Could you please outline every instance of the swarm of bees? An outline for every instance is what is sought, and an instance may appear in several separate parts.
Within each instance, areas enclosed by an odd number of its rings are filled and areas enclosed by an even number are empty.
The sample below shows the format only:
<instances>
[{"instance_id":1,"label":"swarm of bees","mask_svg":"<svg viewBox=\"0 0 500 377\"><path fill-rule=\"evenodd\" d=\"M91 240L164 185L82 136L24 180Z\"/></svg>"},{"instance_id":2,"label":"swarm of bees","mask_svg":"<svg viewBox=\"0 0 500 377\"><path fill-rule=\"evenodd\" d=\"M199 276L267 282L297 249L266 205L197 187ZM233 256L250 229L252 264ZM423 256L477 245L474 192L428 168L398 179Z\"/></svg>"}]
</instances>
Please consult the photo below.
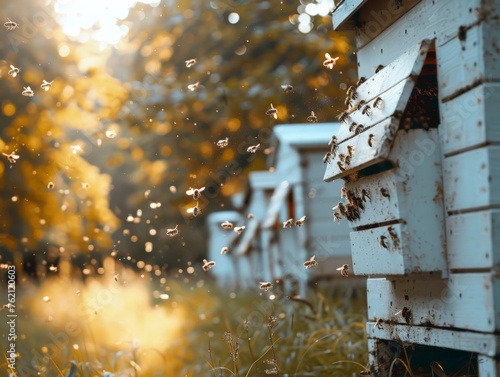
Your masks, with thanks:
<instances>
[{"instance_id":1,"label":"swarm of bees","mask_svg":"<svg viewBox=\"0 0 500 377\"><path fill-rule=\"evenodd\" d=\"M198 200L201 196L201 194L205 189L205 187L197 188L192 188L190 187L186 192L187 195L192 195L192 196L194 200Z\"/></svg>"},{"instance_id":2,"label":"swarm of bees","mask_svg":"<svg viewBox=\"0 0 500 377\"><path fill-rule=\"evenodd\" d=\"M336 63L339 58L340 57L337 57L333 58L329 53L325 53L325 61L323 62L323 66L327 67L329 69L333 69L333 68L336 64Z\"/></svg>"},{"instance_id":3,"label":"swarm of bees","mask_svg":"<svg viewBox=\"0 0 500 377\"><path fill-rule=\"evenodd\" d=\"M207 271L214 267L216 264L216 262L212 261L208 261L207 259L203 259L203 263L202 268L204 271Z\"/></svg>"},{"instance_id":4,"label":"swarm of bees","mask_svg":"<svg viewBox=\"0 0 500 377\"><path fill-rule=\"evenodd\" d=\"M173 228L167 229L167 233L166 231L167 236L172 237L177 236L175 235L179 234L178 225L177 225Z\"/></svg>"},{"instance_id":5,"label":"swarm of bees","mask_svg":"<svg viewBox=\"0 0 500 377\"><path fill-rule=\"evenodd\" d=\"M11 21L8 17L7 20L4 24L4 26L6 29L10 31L16 29L18 26L17 22Z\"/></svg>"},{"instance_id":6,"label":"swarm of bees","mask_svg":"<svg viewBox=\"0 0 500 377\"><path fill-rule=\"evenodd\" d=\"M318 265L318 261L315 259L315 255L313 255L310 259L306 260L303 264L306 269L313 268L311 267L316 267Z\"/></svg>"},{"instance_id":7,"label":"swarm of bees","mask_svg":"<svg viewBox=\"0 0 500 377\"><path fill-rule=\"evenodd\" d=\"M335 270L340 271L341 275L345 277L348 277L349 275L349 265L347 264L343 264L343 265Z\"/></svg>"},{"instance_id":8,"label":"swarm of bees","mask_svg":"<svg viewBox=\"0 0 500 377\"><path fill-rule=\"evenodd\" d=\"M348 189L344 186L341 190L341 198L345 198L347 202L344 206L344 202L339 202L336 206L332 208L333 212L334 221L340 222L341 219L344 218L350 222L355 221L360 219L360 214L365 208L366 199L370 199L370 194L366 189L362 189L360 195L353 191Z\"/></svg>"}]
</instances>

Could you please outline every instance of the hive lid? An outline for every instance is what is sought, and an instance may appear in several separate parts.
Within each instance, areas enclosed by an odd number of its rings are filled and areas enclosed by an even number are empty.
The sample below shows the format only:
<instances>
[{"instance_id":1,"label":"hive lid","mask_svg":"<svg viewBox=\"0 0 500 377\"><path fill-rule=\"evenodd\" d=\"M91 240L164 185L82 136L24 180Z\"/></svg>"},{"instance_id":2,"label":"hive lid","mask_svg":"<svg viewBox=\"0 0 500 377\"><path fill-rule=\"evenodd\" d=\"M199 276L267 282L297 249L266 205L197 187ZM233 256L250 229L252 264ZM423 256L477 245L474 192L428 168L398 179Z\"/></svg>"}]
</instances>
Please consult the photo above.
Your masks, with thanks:
<instances>
[{"instance_id":1,"label":"hive lid","mask_svg":"<svg viewBox=\"0 0 500 377\"><path fill-rule=\"evenodd\" d=\"M396 133L400 125L402 115L407 107L409 100L432 44L432 40L424 40L415 46L409 49L398 58L356 88L357 98L356 102L365 101L359 109L351 110L339 130L337 137L338 150L335 157L330 160L327 165L324 180L328 182L345 177L367 167L386 160L389 156ZM341 155L348 155L347 146L353 147L355 151L351 158L350 163L342 167ZM353 123L364 126L359 133L353 132ZM370 108L370 115L363 111L367 104ZM381 104L378 108L375 103L380 97Z\"/></svg>"}]
</instances>

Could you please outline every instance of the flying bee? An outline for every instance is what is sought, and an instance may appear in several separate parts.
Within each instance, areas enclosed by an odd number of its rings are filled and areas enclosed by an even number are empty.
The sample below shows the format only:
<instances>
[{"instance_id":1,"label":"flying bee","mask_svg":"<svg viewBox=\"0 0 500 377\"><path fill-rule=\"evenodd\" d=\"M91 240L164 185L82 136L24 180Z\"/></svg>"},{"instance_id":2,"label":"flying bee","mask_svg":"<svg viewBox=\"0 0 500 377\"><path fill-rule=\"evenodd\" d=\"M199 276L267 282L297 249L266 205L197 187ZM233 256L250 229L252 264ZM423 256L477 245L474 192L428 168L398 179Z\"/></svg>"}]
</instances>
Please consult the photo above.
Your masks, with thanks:
<instances>
[{"instance_id":1,"label":"flying bee","mask_svg":"<svg viewBox=\"0 0 500 377\"><path fill-rule=\"evenodd\" d=\"M337 116L338 120L342 123L346 123L348 118L349 118L349 114L348 113L344 111L345 112L343 112Z\"/></svg>"},{"instance_id":2,"label":"flying bee","mask_svg":"<svg viewBox=\"0 0 500 377\"><path fill-rule=\"evenodd\" d=\"M387 237L383 235L380 236L380 240L379 242L380 246L386 249L388 249L388 244L387 246L386 239Z\"/></svg>"},{"instance_id":3,"label":"flying bee","mask_svg":"<svg viewBox=\"0 0 500 377\"><path fill-rule=\"evenodd\" d=\"M254 217L255 216L251 213L250 212L247 216L248 219L253 219Z\"/></svg>"},{"instance_id":4,"label":"flying bee","mask_svg":"<svg viewBox=\"0 0 500 377\"><path fill-rule=\"evenodd\" d=\"M373 327L373 329L377 328L379 329L383 329L383 324L382 326L383 320L381 319L376 319L376 321Z\"/></svg>"},{"instance_id":5,"label":"flying bee","mask_svg":"<svg viewBox=\"0 0 500 377\"><path fill-rule=\"evenodd\" d=\"M369 134L368 141L368 145L371 147L373 147L373 143L375 136L373 134Z\"/></svg>"},{"instance_id":6,"label":"flying bee","mask_svg":"<svg viewBox=\"0 0 500 377\"><path fill-rule=\"evenodd\" d=\"M223 254L227 254L229 252L229 248L226 246L222 248L220 253Z\"/></svg>"},{"instance_id":7,"label":"flying bee","mask_svg":"<svg viewBox=\"0 0 500 377\"><path fill-rule=\"evenodd\" d=\"M336 63L339 58L339 57L332 58L330 54L329 53L325 53L325 58L327 59L323 62L323 66L327 67L329 69L333 69L333 68L336 64Z\"/></svg>"},{"instance_id":8,"label":"flying bee","mask_svg":"<svg viewBox=\"0 0 500 377\"><path fill-rule=\"evenodd\" d=\"M366 82L366 78L364 77L360 77L357 82L356 85L357 87L361 85L362 83Z\"/></svg>"},{"instance_id":9,"label":"flying bee","mask_svg":"<svg viewBox=\"0 0 500 377\"><path fill-rule=\"evenodd\" d=\"M356 122L352 122L349 128L349 130L350 132L354 132L358 125Z\"/></svg>"},{"instance_id":10,"label":"flying bee","mask_svg":"<svg viewBox=\"0 0 500 377\"><path fill-rule=\"evenodd\" d=\"M385 188L381 188L380 191L382 196L385 197L386 197L390 199L390 195L387 189Z\"/></svg>"},{"instance_id":11,"label":"flying bee","mask_svg":"<svg viewBox=\"0 0 500 377\"><path fill-rule=\"evenodd\" d=\"M268 291L271 287L272 289L272 283L270 282L259 282L259 288L265 291Z\"/></svg>"},{"instance_id":12,"label":"flying bee","mask_svg":"<svg viewBox=\"0 0 500 377\"><path fill-rule=\"evenodd\" d=\"M293 223L293 218L291 218L283 222L283 228L291 228L291 227Z\"/></svg>"},{"instance_id":13,"label":"flying bee","mask_svg":"<svg viewBox=\"0 0 500 377\"><path fill-rule=\"evenodd\" d=\"M371 106L367 105L362 109L362 114L364 115L371 116L372 112Z\"/></svg>"},{"instance_id":14,"label":"flying bee","mask_svg":"<svg viewBox=\"0 0 500 377\"><path fill-rule=\"evenodd\" d=\"M412 313L410 309L405 306L399 311L395 313L396 316L400 315L404 318L407 323L409 325L412 319Z\"/></svg>"},{"instance_id":15,"label":"flying bee","mask_svg":"<svg viewBox=\"0 0 500 377\"><path fill-rule=\"evenodd\" d=\"M204 263L202 267L204 271L207 271L214 267L216 264L217 263L213 261L209 261L205 259L203 259L203 263Z\"/></svg>"},{"instance_id":16,"label":"flying bee","mask_svg":"<svg viewBox=\"0 0 500 377\"><path fill-rule=\"evenodd\" d=\"M278 119L278 111L277 109L273 107L272 102L271 104L271 108L266 111L266 115L273 117L274 119Z\"/></svg>"},{"instance_id":17,"label":"flying bee","mask_svg":"<svg viewBox=\"0 0 500 377\"><path fill-rule=\"evenodd\" d=\"M318 265L318 261L315 259L315 255L314 254L311 258L303 263L304 267L307 269L314 267L316 267Z\"/></svg>"},{"instance_id":18,"label":"flying bee","mask_svg":"<svg viewBox=\"0 0 500 377\"><path fill-rule=\"evenodd\" d=\"M361 192L361 199L365 202L366 202L366 198L368 198L371 202L371 198L369 193L366 189L362 189Z\"/></svg>"},{"instance_id":19,"label":"flying bee","mask_svg":"<svg viewBox=\"0 0 500 377\"><path fill-rule=\"evenodd\" d=\"M339 202L336 208L336 209L343 217L347 217L347 213L346 208L342 202Z\"/></svg>"},{"instance_id":20,"label":"flying bee","mask_svg":"<svg viewBox=\"0 0 500 377\"><path fill-rule=\"evenodd\" d=\"M334 207L335 209L333 213L334 221L337 221L339 224L342 217L339 211L336 208L338 207Z\"/></svg>"},{"instance_id":21,"label":"flying bee","mask_svg":"<svg viewBox=\"0 0 500 377\"><path fill-rule=\"evenodd\" d=\"M192 215L196 217L200 214L201 214L201 210L199 206L198 205L198 201L195 206L187 209L187 213L194 214Z\"/></svg>"},{"instance_id":22,"label":"flying bee","mask_svg":"<svg viewBox=\"0 0 500 377\"><path fill-rule=\"evenodd\" d=\"M345 170L346 170L344 166L342 166L342 162L341 161L337 161L337 165L340 171L341 172L345 172Z\"/></svg>"},{"instance_id":23,"label":"flying bee","mask_svg":"<svg viewBox=\"0 0 500 377\"><path fill-rule=\"evenodd\" d=\"M355 147L350 145L347 145L346 150L347 148L347 155L351 157L352 157L355 149Z\"/></svg>"},{"instance_id":24,"label":"flying bee","mask_svg":"<svg viewBox=\"0 0 500 377\"><path fill-rule=\"evenodd\" d=\"M21 94L24 96L32 97L34 94L33 90L32 90L29 85L28 87L24 87L24 89Z\"/></svg>"},{"instance_id":25,"label":"flying bee","mask_svg":"<svg viewBox=\"0 0 500 377\"><path fill-rule=\"evenodd\" d=\"M233 224L230 222L226 220L225 222L221 223L221 227L224 229L231 229L233 228Z\"/></svg>"},{"instance_id":26,"label":"flying bee","mask_svg":"<svg viewBox=\"0 0 500 377\"><path fill-rule=\"evenodd\" d=\"M347 264L343 264L343 265L335 270L340 271L341 275L345 277L348 277L349 275L349 265Z\"/></svg>"},{"instance_id":27,"label":"flying bee","mask_svg":"<svg viewBox=\"0 0 500 377\"><path fill-rule=\"evenodd\" d=\"M228 142L229 140L227 136L225 139L222 139L218 141L216 145L221 148L223 148L228 146Z\"/></svg>"},{"instance_id":28,"label":"flying bee","mask_svg":"<svg viewBox=\"0 0 500 377\"><path fill-rule=\"evenodd\" d=\"M177 236L176 235L179 233L178 226L177 224L174 228L168 229L167 230L166 234L171 237Z\"/></svg>"},{"instance_id":29,"label":"flying bee","mask_svg":"<svg viewBox=\"0 0 500 377\"><path fill-rule=\"evenodd\" d=\"M43 81L41 85L40 86L43 90L48 91L51 87L54 81L49 82L45 80L41 80Z\"/></svg>"},{"instance_id":30,"label":"flying bee","mask_svg":"<svg viewBox=\"0 0 500 377\"><path fill-rule=\"evenodd\" d=\"M375 73L378 73L380 71L384 68L384 66L380 64L380 66L379 64L376 68L375 66Z\"/></svg>"},{"instance_id":31,"label":"flying bee","mask_svg":"<svg viewBox=\"0 0 500 377\"><path fill-rule=\"evenodd\" d=\"M18 26L18 24L16 22L12 21L8 18L7 17L8 22L7 20L4 24L4 26L8 31L16 29Z\"/></svg>"},{"instance_id":32,"label":"flying bee","mask_svg":"<svg viewBox=\"0 0 500 377\"><path fill-rule=\"evenodd\" d=\"M330 163L331 161L332 153L330 152L326 152L326 153L323 158L323 163Z\"/></svg>"},{"instance_id":33,"label":"flying bee","mask_svg":"<svg viewBox=\"0 0 500 377\"><path fill-rule=\"evenodd\" d=\"M193 58L193 59L186 60L185 63L187 68L189 68L193 66L197 63L196 59Z\"/></svg>"},{"instance_id":34,"label":"flying bee","mask_svg":"<svg viewBox=\"0 0 500 377\"><path fill-rule=\"evenodd\" d=\"M251 146L247 148L247 152L252 153L256 153L259 148L260 148L260 144L256 144L258 145Z\"/></svg>"},{"instance_id":35,"label":"flying bee","mask_svg":"<svg viewBox=\"0 0 500 377\"><path fill-rule=\"evenodd\" d=\"M281 85L282 90L283 88L284 93L289 93L293 92L293 88L294 89L292 85L287 84L285 85Z\"/></svg>"},{"instance_id":36,"label":"flying bee","mask_svg":"<svg viewBox=\"0 0 500 377\"><path fill-rule=\"evenodd\" d=\"M198 189L190 187L186 192L187 195L192 195L192 196L194 200L198 200L200 198L201 194L205 189L205 187L202 187Z\"/></svg>"},{"instance_id":37,"label":"flying bee","mask_svg":"<svg viewBox=\"0 0 500 377\"><path fill-rule=\"evenodd\" d=\"M188 85L188 89L191 91L195 91L196 90L200 87L199 82L196 82L196 83Z\"/></svg>"},{"instance_id":38,"label":"flying bee","mask_svg":"<svg viewBox=\"0 0 500 377\"><path fill-rule=\"evenodd\" d=\"M301 218L295 221L295 226L300 227L304 224L306 216L302 216Z\"/></svg>"},{"instance_id":39,"label":"flying bee","mask_svg":"<svg viewBox=\"0 0 500 377\"><path fill-rule=\"evenodd\" d=\"M19 159L20 156L16 154L15 155L15 151L9 154L3 153L2 154L7 157L8 161L12 164L18 162L15 160Z\"/></svg>"},{"instance_id":40,"label":"flying bee","mask_svg":"<svg viewBox=\"0 0 500 377\"><path fill-rule=\"evenodd\" d=\"M12 77L16 77L19 73L20 72L20 68L18 68L12 65L10 65L10 69L11 68L8 72L8 74L12 76Z\"/></svg>"},{"instance_id":41,"label":"flying bee","mask_svg":"<svg viewBox=\"0 0 500 377\"><path fill-rule=\"evenodd\" d=\"M237 234L241 234L246 227L245 226L241 226L239 227L235 227L234 230Z\"/></svg>"},{"instance_id":42,"label":"flying bee","mask_svg":"<svg viewBox=\"0 0 500 377\"><path fill-rule=\"evenodd\" d=\"M382 109L383 103L383 101L381 97L377 97L374 102L373 105L373 107L378 109Z\"/></svg>"},{"instance_id":43,"label":"flying bee","mask_svg":"<svg viewBox=\"0 0 500 377\"><path fill-rule=\"evenodd\" d=\"M364 131L364 126L360 124L360 125L357 126L354 133L356 134L354 135L359 135L360 133Z\"/></svg>"},{"instance_id":44,"label":"flying bee","mask_svg":"<svg viewBox=\"0 0 500 377\"><path fill-rule=\"evenodd\" d=\"M311 115L307 117L307 121L309 122L316 123L318 120L317 116L315 115L314 111L311 111Z\"/></svg>"}]
</instances>

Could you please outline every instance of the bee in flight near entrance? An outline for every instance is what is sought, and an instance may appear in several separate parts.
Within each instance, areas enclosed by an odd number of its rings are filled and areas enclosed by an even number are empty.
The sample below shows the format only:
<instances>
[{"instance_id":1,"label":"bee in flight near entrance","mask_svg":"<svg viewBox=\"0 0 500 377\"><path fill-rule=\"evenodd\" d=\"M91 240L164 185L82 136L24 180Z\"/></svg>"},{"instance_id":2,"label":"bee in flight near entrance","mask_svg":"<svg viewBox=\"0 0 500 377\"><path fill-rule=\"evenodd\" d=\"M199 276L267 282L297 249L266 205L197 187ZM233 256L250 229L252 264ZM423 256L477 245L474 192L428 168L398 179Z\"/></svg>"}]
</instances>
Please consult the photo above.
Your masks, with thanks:
<instances>
[{"instance_id":1,"label":"bee in flight near entrance","mask_svg":"<svg viewBox=\"0 0 500 377\"><path fill-rule=\"evenodd\" d=\"M245 228L245 226L241 226L239 227L235 227L234 230L236 233L241 234Z\"/></svg>"},{"instance_id":2,"label":"bee in flight near entrance","mask_svg":"<svg viewBox=\"0 0 500 377\"><path fill-rule=\"evenodd\" d=\"M295 221L295 226L300 227L304 224L306 216L302 216L301 218Z\"/></svg>"},{"instance_id":3,"label":"bee in flight near entrance","mask_svg":"<svg viewBox=\"0 0 500 377\"><path fill-rule=\"evenodd\" d=\"M333 69L333 68L336 64L339 57L337 57L333 58L329 53L325 53L325 61L323 62L323 66L327 67L329 69Z\"/></svg>"},{"instance_id":4,"label":"bee in flight near entrance","mask_svg":"<svg viewBox=\"0 0 500 377\"><path fill-rule=\"evenodd\" d=\"M314 254L311 258L303 263L305 268L308 269L314 267L316 267L318 265L318 261L316 260Z\"/></svg>"},{"instance_id":5,"label":"bee in flight near entrance","mask_svg":"<svg viewBox=\"0 0 500 377\"><path fill-rule=\"evenodd\" d=\"M207 271L214 267L216 264L217 263L213 261L209 261L205 259L203 259L203 263L204 263L202 267L204 271Z\"/></svg>"},{"instance_id":6,"label":"bee in flight near entrance","mask_svg":"<svg viewBox=\"0 0 500 377\"><path fill-rule=\"evenodd\" d=\"M15 151L9 154L3 153L2 154L7 157L8 161L12 164L16 163L20 156L16 154L15 155Z\"/></svg>"},{"instance_id":7,"label":"bee in flight near entrance","mask_svg":"<svg viewBox=\"0 0 500 377\"><path fill-rule=\"evenodd\" d=\"M190 59L185 61L186 67L189 68L195 65L197 61L195 60L197 59Z\"/></svg>"},{"instance_id":8,"label":"bee in flight near entrance","mask_svg":"<svg viewBox=\"0 0 500 377\"><path fill-rule=\"evenodd\" d=\"M373 327L373 329L377 328L379 329L383 329L383 325L382 324L383 320L381 319L376 319L376 321Z\"/></svg>"},{"instance_id":9,"label":"bee in flight near entrance","mask_svg":"<svg viewBox=\"0 0 500 377\"><path fill-rule=\"evenodd\" d=\"M200 214L201 214L201 210L199 206L198 205L198 201L195 206L187 209L187 213L194 214L192 215L196 217Z\"/></svg>"},{"instance_id":10,"label":"bee in flight near entrance","mask_svg":"<svg viewBox=\"0 0 500 377\"><path fill-rule=\"evenodd\" d=\"M231 222L227 221L226 221L222 223L221 222L221 227L224 229L231 229L233 228L233 224Z\"/></svg>"},{"instance_id":11,"label":"bee in flight near entrance","mask_svg":"<svg viewBox=\"0 0 500 377\"><path fill-rule=\"evenodd\" d=\"M49 90L52 85L54 81L49 82L45 80L43 80L43 82L40 87L44 90L47 91Z\"/></svg>"},{"instance_id":12,"label":"bee in flight near entrance","mask_svg":"<svg viewBox=\"0 0 500 377\"><path fill-rule=\"evenodd\" d=\"M222 139L217 142L217 146L221 148L223 148L227 146L228 146L228 137L224 138L226 139Z\"/></svg>"},{"instance_id":13,"label":"bee in flight near entrance","mask_svg":"<svg viewBox=\"0 0 500 377\"><path fill-rule=\"evenodd\" d=\"M272 289L272 283L270 282L260 282L259 284L259 288L265 291L268 291L271 287Z\"/></svg>"},{"instance_id":14,"label":"bee in flight near entrance","mask_svg":"<svg viewBox=\"0 0 500 377\"><path fill-rule=\"evenodd\" d=\"M11 68L8 72L8 74L12 76L12 77L16 77L19 73L20 72L20 68L18 68L12 65L10 65L10 69Z\"/></svg>"},{"instance_id":15,"label":"bee in flight near entrance","mask_svg":"<svg viewBox=\"0 0 500 377\"><path fill-rule=\"evenodd\" d=\"M293 86L288 84L286 85L281 85L281 87L285 93L289 93L293 92Z\"/></svg>"},{"instance_id":16,"label":"bee in flight near entrance","mask_svg":"<svg viewBox=\"0 0 500 377\"><path fill-rule=\"evenodd\" d=\"M315 115L314 111L311 111L311 115L307 117L307 121L309 122L316 123L318 120L317 116Z\"/></svg>"},{"instance_id":17,"label":"bee in flight near entrance","mask_svg":"<svg viewBox=\"0 0 500 377\"><path fill-rule=\"evenodd\" d=\"M196 82L196 83L188 85L188 89L191 91L194 91L201 87L199 84L199 82Z\"/></svg>"},{"instance_id":18,"label":"bee in flight near entrance","mask_svg":"<svg viewBox=\"0 0 500 377\"><path fill-rule=\"evenodd\" d=\"M13 30L17 28L18 26L18 24L16 22L12 21L8 18L6 19L9 20L4 23L4 28L5 26L7 30Z\"/></svg>"},{"instance_id":19,"label":"bee in flight near entrance","mask_svg":"<svg viewBox=\"0 0 500 377\"><path fill-rule=\"evenodd\" d=\"M190 187L186 192L187 195L192 195L192 196L194 200L198 200L200 198L201 194L205 189L205 187L202 187L198 189Z\"/></svg>"},{"instance_id":20,"label":"bee in flight near entrance","mask_svg":"<svg viewBox=\"0 0 500 377\"><path fill-rule=\"evenodd\" d=\"M167 229L167 235L171 237L177 236L176 235L179 233L178 226L177 224L174 228Z\"/></svg>"},{"instance_id":21,"label":"bee in flight near entrance","mask_svg":"<svg viewBox=\"0 0 500 377\"><path fill-rule=\"evenodd\" d=\"M32 97L34 94L33 90L32 90L29 85L28 87L24 87L24 89L22 93L20 93L24 96Z\"/></svg>"},{"instance_id":22,"label":"bee in flight near entrance","mask_svg":"<svg viewBox=\"0 0 500 377\"><path fill-rule=\"evenodd\" d=\"M349 265L347 264L345 264L335 270L340 271L341 275L345 277L348 277L349 275Z\"/></svg>"},{"instance_id":23,"label":"bee in flight near entrance","mask_svg":"<svg viewBox=\"0 0 500 377\"><path fill-rule=\"evenodd\" d=\"M291 227L293 223L293 218L291 218L283 222L283 228L291 228Z\"/></svg>"},{"instance_id":24,"label":"bee in flight near entrance","mask_svg":"<svg viewBox=\"0 0 500 377\"><path fill-rule=\"evenodd\" d=\"M266 111L266 115L271 116L275 119L278 119L278 111L275 107L274 109L272 102L271 104L271 108Z\"/></svg>"},{"instance_id":25,"label":"bee in flight near entrance","mask_svg":"<svg viewBox=\"0 0 500 377\"><path fill-rule=\"evenodd\" d=\"M260 148L260 144L256 144L258 145L251 146L247 148L247 152L252 153L256 153L259 148Z\"/></svg>"},{"instance_id":26,"label":"bee in flight near entrance","mask_svg":"<svg viewBox=\"0 0 500 377\"><path fill-rule=\"evenodd\" d=\"M222 248L220 253L222 254L226 254L229 253L229 248L226 246Z\"/></svg>"}]
</instances>

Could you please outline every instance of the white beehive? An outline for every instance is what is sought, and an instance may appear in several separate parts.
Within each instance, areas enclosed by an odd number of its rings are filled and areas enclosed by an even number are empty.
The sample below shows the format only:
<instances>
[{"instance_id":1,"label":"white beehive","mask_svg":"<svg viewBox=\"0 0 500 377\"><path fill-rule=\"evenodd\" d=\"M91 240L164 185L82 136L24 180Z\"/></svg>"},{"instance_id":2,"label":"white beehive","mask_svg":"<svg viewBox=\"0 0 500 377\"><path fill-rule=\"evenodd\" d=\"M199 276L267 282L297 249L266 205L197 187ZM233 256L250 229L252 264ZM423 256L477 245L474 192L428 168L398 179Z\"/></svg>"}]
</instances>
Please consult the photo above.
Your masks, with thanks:
<instances>
[{"instance_id":1,"label":"white beehive","mask_svg":"<svg viewBox=\"0 0 500 377\"><path fill-rule=\"evenodd\" d=\"M363 131L354 137L347 124L338 134L339 153L346 154L347 144L356 147L350 163L337 165L338 158L327 168L325 180L345 179L345 187L360 195L362 189L370 189L371 201L366 201L358 219L351 221L354 271L367 274L369 356L371 376L403 375L404 371L397 359L404 360L413 371L428 375L458 375L499 376L500 284L498 277L500 254L500 97L500 0L447 1L443 0L345 0L338 2L333 15L334 29L348 28L355 29L359 77L369 78L356 89L360 97L370 106L376 97L382 97L384 109L373 109L370 119L353 110L347 121L365 124ZM432 113L433 123L421 118L420 103ZM394 247L388 234L389 226L398 239L399 247ZM423 137L431 141L424 149L416 142ZM441 364L445 372L437 371L435 362ZM381 235L387 247L380 246ZM379 195L381 188L386 188L385 195ZM419 151L426 156L418 159ZM427 364L418 364L423 358Z\"/></svg>"}]
</instances>

